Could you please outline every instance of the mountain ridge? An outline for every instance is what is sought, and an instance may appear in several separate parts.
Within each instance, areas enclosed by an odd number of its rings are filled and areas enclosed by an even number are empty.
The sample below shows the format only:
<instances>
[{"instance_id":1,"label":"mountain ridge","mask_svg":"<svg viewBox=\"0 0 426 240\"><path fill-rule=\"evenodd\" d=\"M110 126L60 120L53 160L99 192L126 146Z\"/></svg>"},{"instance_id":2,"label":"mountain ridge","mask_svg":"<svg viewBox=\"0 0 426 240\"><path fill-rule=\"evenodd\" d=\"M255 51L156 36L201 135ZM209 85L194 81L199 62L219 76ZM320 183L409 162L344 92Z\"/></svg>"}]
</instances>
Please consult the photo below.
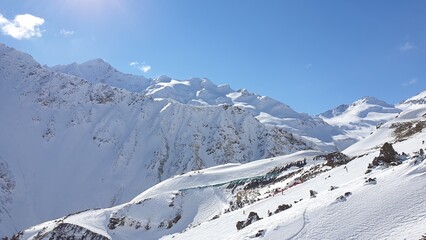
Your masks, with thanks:
<instances>
[{"instance_id":1,"label":"mountain ridge","mask_svg":"<svg viewBox=\"0 0 426 240\"><path fill-rule=\"evenodd\" d=\"M204 235L212 239L279 239L283 238L302 239L310 239L320 236L329 239L345 239L349 237L383 239L420 239L426 232L426 203L423 199L425 192L424 183L426 175L426 155L419 150L424 148L425 131L426 125L401 139L399 133L399 127L425 121L426 106L418 104L403 111L400 116L412 116L412 118L395 118L384 124L374 133L339 154L334 153L325 155L317 151L302 151L284 156L260 160L244 164L229 164L191 172L171 178L156 185L142 193L126 204L107 209L89 210L38 225L24 231L17 235L18 239L31 239L35 236L67 237L76 235L95 234L106 239L132 239L136 238L157 239L198 239ZM382 165L371 167L372 162L384 154L385 145L390 146L396 161L393 165ZM65 224L71 230L71 234L61 230ZM341 224L337 227L329 227L337 221Z\"/></svg>"},{"instance_id":2,"label":"mountain ridge","mask_svg":"<svg viewBox=\"0 0 426 240\"><path fill-rule=\"evenodd\" d=\"M5 188L0 197L0 233L8 234L33 224L85 208L107 207L123 202L162 180L185 172L229 162L246 162L267 157L281 155L304 149L318 148L315 144L290 133L279 127L262 124L252 114L237 106L198 106L180 103L171 99L157 98L100 83L92 83L80 77L52 71L37 63L31 56L0 44L0 91L2 96L0 134L0 155L2 170L1 180L5 182ZM96 190L97 195L89 194ZM78 198L85 194L85 199Z\"/></svg>"},{"instance_id":3,"label":"mountain ridge","mask_svg":"<svg viewBox=\"0 0 426 240\"><path fill-rule=\"evenodd\" d=\"M173 225L179 224L182 231L191 224L196 225L214 217L218 210L229 204L227 197L238 197L228 194L238 187L237 183L249 177L257 181L277 167L282 168L285 173L292 173L296 170L305 171L304 158L312 168L322 161L313 159L323 153L346 148L345 153L354 156L368 155L361 160L363 164L372 160L368 156L386 139L394 140L393 131L402 131L400 140L412 131L406 133L403 127L412 124L403 121L421 121L424 114L424 92L411 98L394 108L383 106L379 110L390 110L383 116L371 119L378 101L364 101L352 108L354 116L367 120L367 127L361 124L329 125L321 118L295 112L287 105L267 97L260 96L243 89L235 91L226 85L217 86L207 79L178 80L165 76L130 85L130 90L123 88L135 77L118 72L101 60L90 61L86 66L93 64L102 66L98 72L78 71L78 64L73 67L75 74L63 73L40 65L29 55L0 44L0 92L2 97L0 126L0 232L9 236L32 225L87 208L113 208L138 203L141 198L130 199L181 178L188 179L187 186L173 183L167 191L156 191L164 198L159 206L167 207L177 190L202 195L204 190L216 201L210 202L201 197L198 203L222 207L209 210L208 214L194 214L195 221L189 221L185 214L185 224L177 218L179 211L165 212L164 219L150 219L170 233L176 230ZM40 232L37 227L30 231L46 234L70 230L81 233L90 228L95 236L107 236L95 230L106 228L103 224L90 227L88 223L60 221L63 225L52 225ZM414 135L410 148L402 141L397 148L412 154L420 145L420 135ZM114 224L115 219L126 217L124 210L117 213L101 210L97 211ZM220 168L225 172L241 165L237 175L223 178ZM232 185L221 193L209 187L223 184L220 180ZM351 136L349 129L362 132L359 136ZM210 174L207 189L204 171ZM373 121L378 119L384 123L373 127ZM265 164L272 168L260 169L257 165ZM180 194L178 198L179 203L187 204ZM222 177L213 174L212 169L218 170ZM87 211L84 216L92 216L93 211ZM245 171L248 166L252 166L251 173ZM374 133L367 136L365 128ZM320 168L325 171L330 170L325 166ZM77 220L82 215L75 214ZM152 203L157 207L155 198ZM221 198L215 198L214 192Z\"/></svg>"}]
</instances>

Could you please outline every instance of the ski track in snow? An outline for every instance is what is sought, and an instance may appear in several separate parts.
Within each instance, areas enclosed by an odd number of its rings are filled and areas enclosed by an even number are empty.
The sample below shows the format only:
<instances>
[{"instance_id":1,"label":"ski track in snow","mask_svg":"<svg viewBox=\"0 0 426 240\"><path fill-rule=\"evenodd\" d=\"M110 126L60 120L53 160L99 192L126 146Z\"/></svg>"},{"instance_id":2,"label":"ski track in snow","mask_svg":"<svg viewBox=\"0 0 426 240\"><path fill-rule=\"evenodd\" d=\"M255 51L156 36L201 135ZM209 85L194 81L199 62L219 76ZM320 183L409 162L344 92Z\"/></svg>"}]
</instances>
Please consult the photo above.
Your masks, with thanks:
<instances>
[{"instance_id":1,"label":"ski track in snow","mask_svg":"<svg viewBox=\"0 0 426 240\"><path fill-rule=\"evenodd\" d=\"M307 219L306 215L307 209L306 207L303 213L303 223L299 231L297 232L292 236L288 238L288 240L295 239L296 239L299 234L304 230L307 222L308 222Z\"/></svg>"}]
</instances>

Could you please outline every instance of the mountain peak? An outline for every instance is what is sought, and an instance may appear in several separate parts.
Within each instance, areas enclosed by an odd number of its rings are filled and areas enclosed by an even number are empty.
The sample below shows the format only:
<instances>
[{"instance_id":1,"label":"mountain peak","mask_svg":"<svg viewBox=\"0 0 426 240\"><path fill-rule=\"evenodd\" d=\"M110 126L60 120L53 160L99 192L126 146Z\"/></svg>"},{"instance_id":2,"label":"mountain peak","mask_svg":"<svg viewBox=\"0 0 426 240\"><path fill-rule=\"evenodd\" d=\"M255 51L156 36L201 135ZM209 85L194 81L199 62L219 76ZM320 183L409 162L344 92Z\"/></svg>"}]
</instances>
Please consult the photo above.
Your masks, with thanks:
<instances>
[{"instance_id":1,"label":"mountain peak","mask_svg":"<svg viewBox=\"0 0 426 240\"><path fill-rule=\"evenodd\" d=\"M363 104L376 105L384 107L394 107L393 105L389 104L382 100L375 98L377 97L370 96L366 96L356 101L352 104L352 106L359 105Z\"/></svg>"},{"instance_id":2,"label":"mountain peak","mask_svg":"<svg viewBox=\"0 0 426 240\"><path fill-rule=\"evenodd\" d=\"M122 73L113 67L108 63L104 60L100 58L96 58L79 64L78 63L74 63L67 65L60 65L54 66L50 68L51 70L76 76L83 78L90 82L95 84L100 83L106 84L110 86L115 87L122 88L134 92L140 92L145 89L151 80L144 78L146 77Z\"/></svg>"},{"instance_id":3,"label":"mountain peak","mask_svg":"<svg viewBox=\"0 0 426 240\"><path fill-rule=\"evenodd\" d=\"M164 83L171 82L172 78L166 75L161 75L161 76L154 78L153 81L155 83L159 83L163 82Z\"/></svg>"},{"instance_id":4,"label":"mountain peak","mask_svg":"<svg viewBox=\"0 0 426 240\"><path fill-rule=\"evenodd\" d=\"M96 68L108 70L111 70L118 71L115 69L108 63L104 60L100 58L96 58L85 62L81 64L79 64L83 67L87 67L91 68L95 67Z\"/></svg>"},{"instance_id":5,"label":"mountain peak","mask_svg":"<svg viewBox=\"0 0 426 240\"><path fill-rule=\"evenodd\" d=\"M409 98L401 103L402 105L415 104L415 105L420 104L426 104L426 91L422 91L416 95L410 98Z\"/></svg>"},{"instance_id":6,"label":"mountain peak","mask_svg":"<svg viewBox=\"0 0 426 240\"><path fill-rule=\"evenodd\" d=\"M330 118L335 117L340 115L348 109L349 105L345 104L342 104L332 109L322 113L319 116L326 118Z\"/></svg>"}]
</instances>

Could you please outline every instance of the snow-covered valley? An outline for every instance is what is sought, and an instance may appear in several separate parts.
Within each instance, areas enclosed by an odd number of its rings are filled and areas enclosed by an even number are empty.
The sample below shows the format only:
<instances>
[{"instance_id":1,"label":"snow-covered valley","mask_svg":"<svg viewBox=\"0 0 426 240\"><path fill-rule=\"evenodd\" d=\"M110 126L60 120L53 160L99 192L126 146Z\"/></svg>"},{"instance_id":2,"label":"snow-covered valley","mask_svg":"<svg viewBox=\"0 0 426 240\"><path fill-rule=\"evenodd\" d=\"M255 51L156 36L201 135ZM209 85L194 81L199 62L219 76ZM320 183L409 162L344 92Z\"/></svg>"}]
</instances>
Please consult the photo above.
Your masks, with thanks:
<instances>
[{"instance_id":1,"label":"snow-covered valley","mask_svg":"<svg viewBox=\"0 0 426 240\"><path fill-rule=\"evenodd\" d=\"M29 55L0 44L0 187L0 237L15 235L14 239L64 239L68 237L92 239L376 239L420 239L426 232L426 163L424 154L426 135L426 97L424 92L395 106L371 97L367 97L316 116L296 112L288 106L268 97L260 96L243 89L235 91L226 85L216 85L207 79L176 80L166 76L152 79L121 73L102 60L98 59L83 63L48 68L40 65ZM385 143L391 143L397 154L387 154Z\"/></svg>"}]
</instances>

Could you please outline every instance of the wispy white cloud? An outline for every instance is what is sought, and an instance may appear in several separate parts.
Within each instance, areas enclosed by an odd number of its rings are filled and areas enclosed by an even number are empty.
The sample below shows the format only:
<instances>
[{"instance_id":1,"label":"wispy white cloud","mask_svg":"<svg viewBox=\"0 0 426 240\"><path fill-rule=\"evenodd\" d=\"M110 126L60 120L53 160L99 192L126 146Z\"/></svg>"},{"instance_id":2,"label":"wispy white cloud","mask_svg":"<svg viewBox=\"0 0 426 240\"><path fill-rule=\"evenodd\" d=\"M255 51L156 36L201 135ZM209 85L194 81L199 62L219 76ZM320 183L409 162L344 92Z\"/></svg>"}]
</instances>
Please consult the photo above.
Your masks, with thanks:
<instances>
[{"instance_id":1,"label":"wispy white cloud","mask_svg":"<svg viewBox=\"0 0 426 240\"><path fill-rule=\"evenodd\" d=\"M130 61L129 65L135 67L144 73L146 73L151 70L151 66L148 65L143 62L142 63L135 61L131 62Z\"/></svg>"},{"instance_id":2,"label":"wispy white cloud","mask_svg":"<svg viewBox=\"0 0 426 240\"><path fill-rule=\"evenodd\" d=\"M4 16L0 14L0 27L3 34L8 35L14 38L19 40L23 39L27 39L35 37L42 37L42 30L38 27L44 24L44 19L28 14L18 15L17 14L13 20L7 20Z\"/></svg>"},{"instance_id":3,"label":"wispy white cloud","mask_svg":"<svg viewBox=\"0 0 426 240\"><path fill-rule=\"evenodd\" d=\"M307 65L306 63L305 68L309 68L313 66L312 65L311 63L308 64Z\"/></svg>"},{"instance_id":4,"label":"wispy white cloud","mask_svg":"<svg viewBox=\"0 0 426 240\"><path fill-rule=\"evenodd\" d=\"M139 68L145 73L151 70L151 66L147 65L143 64L145 65L143 65Z\"/></svg>"},{"instance_id":5,"label":"wispy white cloud","mask_svg":"<svg viewBox=\"0 0 426 240\"><path fill-rule=\"evenodd\" d=\"M59 32L59 34L63 35L64 37L68 37L74 34L74 31L70 30L61 29Z\"/></svg>"},{"instance_id":6,"label":"wispy white cloud","mask_svg":"<svg viewBox=\"0 0 426 240\"><path fill-rule=\"evenodd\" d=\"M417 78L413 78L408 81L403 83L402 85L405 86L410 86L415 84L419 81L418 80Z\"/></svg>"},{"instance_id":7,"label":"wispy white cloud","mask_svg":"<svg viewBox=\"0 0 426 240\"><path fill-rule=\"evenodd\" d=\"M413 49L416 47L413 45L414 44L408 41L407 41L402 45L400 46L399 50L402 51L408 51Z\"/></svg>"}]
</instances>

